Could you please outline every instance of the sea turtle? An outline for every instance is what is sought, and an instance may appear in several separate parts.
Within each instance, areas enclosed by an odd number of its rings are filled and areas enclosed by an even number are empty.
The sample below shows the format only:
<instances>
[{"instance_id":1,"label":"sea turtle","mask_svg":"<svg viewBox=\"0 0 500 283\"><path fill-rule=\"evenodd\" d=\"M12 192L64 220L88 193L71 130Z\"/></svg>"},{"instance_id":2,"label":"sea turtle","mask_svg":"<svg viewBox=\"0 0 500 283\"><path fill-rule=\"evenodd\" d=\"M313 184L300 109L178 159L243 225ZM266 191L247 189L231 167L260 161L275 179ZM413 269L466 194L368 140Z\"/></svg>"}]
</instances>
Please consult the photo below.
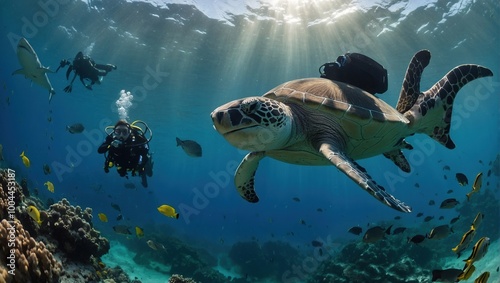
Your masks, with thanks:
<instances>
[{"instance_id":1,"label":"sea turtle","mask_svg":"<svg viewBox=\"0 0 500 283\"><path fill-rule=\"evenodd\" d=\"M410 172L410 167L401 150L413 148L403 139L416 133L425 133L448 148L454 148L454 144L449 136L453 100L461 87L474 79L493 75L489 69L478 65L461 65L453 69L427 91L420 93L420 80L422 72L430 61L430 52L424 49L415 54L408 67L396 109L371 94L351 85L322 78L309 78L290 81L280 85L259 97L247 97L227 103L215 109L211 114L215 129L231 144L238 148L252 151L244 157L235 173L235 185L241 196L249 202L259 201L254 189L254 176L260 160L266 156L288 163L303 165L327 165L332 164L381 202L399 211L410 212L411 208L394 197L367 174L366 170L353 161L382 154L393 161L403 171Z\"/></svg>"}]
</instances>

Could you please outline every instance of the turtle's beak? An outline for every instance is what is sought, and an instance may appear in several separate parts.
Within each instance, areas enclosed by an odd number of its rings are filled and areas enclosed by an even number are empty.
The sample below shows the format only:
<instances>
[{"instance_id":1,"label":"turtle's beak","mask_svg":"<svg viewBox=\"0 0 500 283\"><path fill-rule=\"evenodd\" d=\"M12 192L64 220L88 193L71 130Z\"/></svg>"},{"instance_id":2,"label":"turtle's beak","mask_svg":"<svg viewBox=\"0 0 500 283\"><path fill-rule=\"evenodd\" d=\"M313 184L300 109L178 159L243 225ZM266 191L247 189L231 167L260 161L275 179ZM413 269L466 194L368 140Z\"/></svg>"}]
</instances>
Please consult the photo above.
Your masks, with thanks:
<instances>
[{"instance_id":1,"label":"turtle's beak","mask_svg":"<svg viewBox=\"0 0 500 283\"><path fill-rule=\"evenodd\" d=\"M212 121L213 119L214 124L221 124L224 116L224 113L221 111L215 111L211 113Z\"/></svg>"},{"instance_id":2,"label":"turtle's beak","mask_svg":"<svg viewBox=\"0 0 500 283\"><path fill-rule=\"evenodd\" d=\"M214 127L219 133L223 135L228 132L233 130L233 124L231 121L230 109L225 109L217 108L211 113L211 117L213 122Z\"/></svg>"}]
</instances>

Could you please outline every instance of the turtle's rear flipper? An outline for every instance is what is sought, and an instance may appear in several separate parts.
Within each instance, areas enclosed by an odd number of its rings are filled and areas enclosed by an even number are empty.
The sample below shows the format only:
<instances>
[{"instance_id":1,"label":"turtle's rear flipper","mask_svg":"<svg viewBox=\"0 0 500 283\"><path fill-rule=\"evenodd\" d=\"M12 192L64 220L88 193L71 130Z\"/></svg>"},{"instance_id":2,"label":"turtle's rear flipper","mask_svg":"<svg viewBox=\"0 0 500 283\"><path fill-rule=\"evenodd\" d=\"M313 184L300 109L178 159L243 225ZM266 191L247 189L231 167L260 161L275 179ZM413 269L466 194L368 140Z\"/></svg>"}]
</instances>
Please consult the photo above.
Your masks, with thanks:
<instances>
[{"instance_id":1,"label":"turtle's rear flipper","mask_svg":"<svg viewBox=\"0 0 500 283\"><path fill-rule=\"evenodd\" d=\"M399 148L404 149L412 150L414 146L412 146L403 139L395 146L399 149L395 149L388 152L383 153L384 156L394 162L395 165L399 167L402 171L407 173L411 171L411 169L409 163L403 153Z\"/></svg>"},{"instance_id":2,"label":"turtle's rear flipper","mask_svg":"<svg viewBox=\"0 0 500 283\"><path fill-rule=\"evenodd\" d=\"M402 171L407 173L411 171L411 169L409 163L405 157L402 151L398 149L384 153L383 155L387 158L394 162L395 165L399 167Z\"/></svg>"},{"instance_id":3,"label":"turtle's rear flipper","mask_svg":"<svg viewBox=\"0 0 500 283\"><path fill-rule=\"evenodd\" d=\"M381 186L376 183L366 172L367 171L355 162L355 161L348 157L334 146L330 144L325 143L320 146L320 152L334 165L341 171L354 181L361 187L377 199L390 207L403 212L411 212L411 208L409 206L397 199L389 193Z\"/></svg>"},{"instance_id":4,"label":"turtle's rear flipper","mask_svg":"<svg viewBox=\"0 0 500 283\"><path fill-rule=\"evenodd\" d=\"M403 115L411 121L410 127L415 127L415 131L421 133L425 133L449 149L455 148L455 144L451 139L449 133L451 126L453 103L458 91L466 84L476 79L493 75L492 71L480 65L475 65L470 64L466 65L461 65L454 68L428 90L422 93L411 109L405 112Z\"/></svg>"},{"instance_id":5,"label":"turtle's rear flipper","mask_svg":"<svg viewBox=\"0 0 500 283\"><path fill-rule=\"evenodd\" d=\"M266 154L263 152L252 152L246 155L236 170L234 180L236 188L240 195L246 200L252 203L255 203L259 201L259 199L255 192L254 185L254 176L260 161Z\"/></svg>"}]
</instances>

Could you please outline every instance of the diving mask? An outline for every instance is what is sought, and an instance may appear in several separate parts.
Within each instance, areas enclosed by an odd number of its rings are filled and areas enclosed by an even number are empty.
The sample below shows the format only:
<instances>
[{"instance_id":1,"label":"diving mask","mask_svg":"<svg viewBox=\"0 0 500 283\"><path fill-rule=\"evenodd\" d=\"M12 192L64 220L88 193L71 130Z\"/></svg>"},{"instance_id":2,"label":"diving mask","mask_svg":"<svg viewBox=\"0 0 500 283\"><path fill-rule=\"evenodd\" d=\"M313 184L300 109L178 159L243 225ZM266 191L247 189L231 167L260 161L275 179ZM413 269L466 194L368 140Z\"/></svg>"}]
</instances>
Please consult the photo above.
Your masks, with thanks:
<instances>
[{"instance_id":1,"label":"diving mask","mask_svg":"<svg viewBox=\"0 0 500 283\"><path fill-rule=\"evenodd\" d=\"M114 129L113 134L114 138L123 141L127 139L129 137L130 133L130 129L127 127L118 127Z\"/></svg>"}]
</instances>

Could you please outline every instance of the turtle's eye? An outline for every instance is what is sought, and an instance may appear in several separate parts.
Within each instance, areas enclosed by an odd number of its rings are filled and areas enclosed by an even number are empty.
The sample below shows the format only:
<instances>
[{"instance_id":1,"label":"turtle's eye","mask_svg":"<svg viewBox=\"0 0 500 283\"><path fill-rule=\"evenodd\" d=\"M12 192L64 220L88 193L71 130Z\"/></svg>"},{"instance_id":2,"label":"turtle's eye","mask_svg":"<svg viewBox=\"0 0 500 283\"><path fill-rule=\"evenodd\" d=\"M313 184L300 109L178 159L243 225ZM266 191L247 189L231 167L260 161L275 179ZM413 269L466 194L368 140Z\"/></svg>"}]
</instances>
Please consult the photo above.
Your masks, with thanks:
<instances>
[{"instance_id":1,"label":"turtle's eye","mask_svg":"<svg viewBox=\"0 0 500 283\"><path fill-rule=\"evenodd\" d=\"M241 108L244 113L248 115L253 114L257 108L259 102L255 100L254 101L250 101L242 105Z\"/></svg>"}]
</instances>

